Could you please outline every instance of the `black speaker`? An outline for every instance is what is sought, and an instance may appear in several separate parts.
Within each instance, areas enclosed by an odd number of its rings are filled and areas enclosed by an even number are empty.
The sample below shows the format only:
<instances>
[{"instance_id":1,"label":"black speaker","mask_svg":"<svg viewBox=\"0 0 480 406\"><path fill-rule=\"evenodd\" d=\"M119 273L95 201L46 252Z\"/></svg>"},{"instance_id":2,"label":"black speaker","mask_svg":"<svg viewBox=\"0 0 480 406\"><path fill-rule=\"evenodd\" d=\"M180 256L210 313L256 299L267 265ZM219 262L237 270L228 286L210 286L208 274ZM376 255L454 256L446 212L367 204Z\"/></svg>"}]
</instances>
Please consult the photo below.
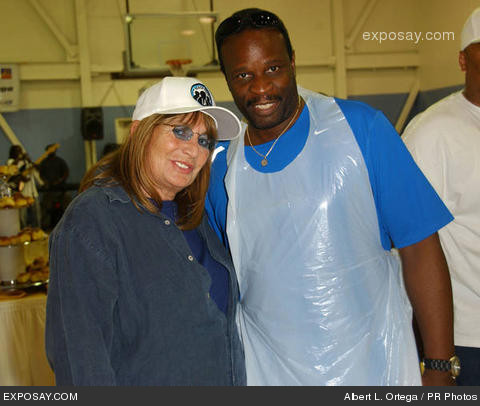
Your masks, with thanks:
<instances>
[{"instance_id":1,"label":"black speaker","mask_svg":"<svg viewBox=\"0 0 480 406\"><path fill-rule=\"evenodd\" d=\"M101 107L87 107L82 109L82 135L85 140L96 140L103 139L104 136L103 131L103 111Z\"/></svg>"}]
</instances>

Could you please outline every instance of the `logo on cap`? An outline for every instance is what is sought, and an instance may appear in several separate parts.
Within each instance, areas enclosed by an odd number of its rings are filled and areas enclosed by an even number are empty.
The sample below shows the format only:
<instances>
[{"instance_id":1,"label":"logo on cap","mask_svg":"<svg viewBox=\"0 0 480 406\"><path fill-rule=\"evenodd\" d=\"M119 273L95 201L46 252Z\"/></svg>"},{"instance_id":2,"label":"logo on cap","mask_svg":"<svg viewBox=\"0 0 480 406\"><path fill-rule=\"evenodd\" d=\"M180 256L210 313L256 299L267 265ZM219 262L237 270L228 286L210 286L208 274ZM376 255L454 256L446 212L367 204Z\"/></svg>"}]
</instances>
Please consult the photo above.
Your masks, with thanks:
<instances>
[{"instance_id":1,"label":"logo on cap","mask_svg":"<svg viewBox=\"0 0 480 406\"><path fill-rule=\"evenodd\" d=\"M212 106L213 104L213 100L212 96L207 88L202 84L200 83L196 83L198 84L194 84L191 88L191 94L194 99L200 104L203 106Z\"/></svg>"}]
</instances>

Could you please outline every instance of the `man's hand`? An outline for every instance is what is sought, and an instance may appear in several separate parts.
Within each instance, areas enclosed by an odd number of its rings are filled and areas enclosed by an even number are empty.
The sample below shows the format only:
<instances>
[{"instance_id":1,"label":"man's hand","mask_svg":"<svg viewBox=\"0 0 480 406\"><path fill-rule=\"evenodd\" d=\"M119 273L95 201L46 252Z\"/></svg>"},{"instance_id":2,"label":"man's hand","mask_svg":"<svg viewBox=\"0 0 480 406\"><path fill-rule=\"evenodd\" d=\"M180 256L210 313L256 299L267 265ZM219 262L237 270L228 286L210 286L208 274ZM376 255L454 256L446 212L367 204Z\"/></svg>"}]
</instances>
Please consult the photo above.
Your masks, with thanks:
<instances>
[{"instance_id":1,"label":"man's hand","mask_svg":"<svg viewBox=\"0 0 480 406\"><path fill-rule=\"evenodd\" d=\"M453 328L453 309L451 283L447 265L437 233L434 234L415 244L399 249L402 262L405 286L417 320L423 346L424 357L431 359L443 359L447 360L454 355ZM452 385L452 379L449 372L445 372L426 369L422 379L424 385Z\"/></svg>"}]
</instances>

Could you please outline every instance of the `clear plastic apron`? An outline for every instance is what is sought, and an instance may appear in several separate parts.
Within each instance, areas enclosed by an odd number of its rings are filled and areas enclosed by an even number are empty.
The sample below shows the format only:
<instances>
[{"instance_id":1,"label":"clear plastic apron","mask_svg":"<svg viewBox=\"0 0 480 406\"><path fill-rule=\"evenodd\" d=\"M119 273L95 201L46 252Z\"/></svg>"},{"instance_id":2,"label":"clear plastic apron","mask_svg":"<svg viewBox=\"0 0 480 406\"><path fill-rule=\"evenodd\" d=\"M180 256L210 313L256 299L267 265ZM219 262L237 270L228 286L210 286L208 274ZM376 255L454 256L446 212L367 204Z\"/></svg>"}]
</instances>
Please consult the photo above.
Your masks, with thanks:
<instances>
[{"instance_id":1,"label":"clear plastic apron","mask_svg":"<svg viewBox=\"0 0 480 406\"><path fill-rule=\"evenodd\" d=\"M243 136L232 141L227 154L228 167L226 185L229 201L227 212L227 234L239 280L241 299L238 315L238 323L246 355L247 381L249 385L421 385L420 376L412 327L411 308L403 286L399 259L381 247L376 211L367 170L360 150L343 114L333 98L325 97L299 88L310 110L310 131L308 139L301 153L283 171L265 174L256 171L245 161Z\"/></svg>"}]
</instances>

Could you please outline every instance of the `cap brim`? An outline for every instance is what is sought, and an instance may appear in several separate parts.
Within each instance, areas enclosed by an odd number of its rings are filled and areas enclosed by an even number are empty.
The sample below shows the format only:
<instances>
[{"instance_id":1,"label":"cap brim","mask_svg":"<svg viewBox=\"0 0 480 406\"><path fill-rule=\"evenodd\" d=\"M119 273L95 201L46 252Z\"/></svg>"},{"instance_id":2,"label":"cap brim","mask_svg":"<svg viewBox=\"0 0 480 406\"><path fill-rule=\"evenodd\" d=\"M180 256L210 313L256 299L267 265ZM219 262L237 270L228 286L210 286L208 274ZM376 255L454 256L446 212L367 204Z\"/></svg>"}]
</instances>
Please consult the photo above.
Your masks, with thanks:
<instances>
[{"instance_id":1,"label":"cap brim","mask_svg":"<svg viewBox=\"0 0 480 406\"><path fill-rule=\"evenodd\" d=\"M463 51L469 46L473 44L479 43L480 42L480 38L476 38L476 39L469 40L469 42L467 43L462 45L462 51Z\"/></svg>"},{"instance_id":2,"label":"cap brim","mask_svg":"<svg viewBox=\"0 0 480 406\"><path fill-rule=\"evenodd\" d=\"M220 106L207 106L201 107L192 107L178 108L167 110L162 110L161 114L183 114L198 111L204 112L210 116L216 121L218 136L218 140L231 140L236 138L240 135L241 129L241 123L234 113L227 109Z\"/></svg>"}]
</instances>

